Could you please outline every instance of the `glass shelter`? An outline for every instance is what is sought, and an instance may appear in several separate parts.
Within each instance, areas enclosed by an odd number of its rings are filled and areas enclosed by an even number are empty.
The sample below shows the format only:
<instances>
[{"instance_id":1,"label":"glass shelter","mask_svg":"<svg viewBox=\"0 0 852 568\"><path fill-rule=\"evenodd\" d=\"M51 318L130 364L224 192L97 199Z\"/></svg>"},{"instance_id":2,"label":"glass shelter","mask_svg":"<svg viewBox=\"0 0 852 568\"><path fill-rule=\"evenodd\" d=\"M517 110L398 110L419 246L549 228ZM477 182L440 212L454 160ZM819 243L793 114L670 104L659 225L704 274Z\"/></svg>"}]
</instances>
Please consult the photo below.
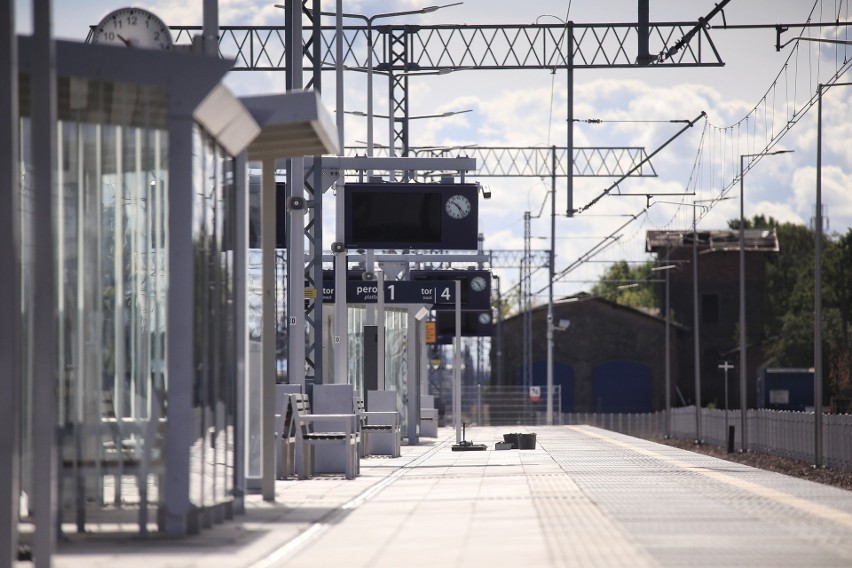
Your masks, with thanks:
<instances>
[{"instance_id":1,"label":"glass shelter","mask_svg":"<svg viewBox=\"0 0 852 568\"><path fill-rule=\"evenodd\" d=\"M0 417L0 426L20 423L20 465L12 475L12 498L21 501L17 522L0 521L0 531L24 535L34 530L88 531L90 524L143 534L154 531L181 537L220 521L241 509L245 475L246 293L248 225L246 156L252 142L259 141L281 158L300 153L336 152L336 135L313 122L306 131L295 114L287 120L256 119L246 106L257 106L257 100L239 101L220 82L232 63L196 54L120 48L56 41L56 114L53 137L56 153L50 224L38 223L35 211L33 117L46 109L32 95L33 64L31 38L20 37L17 106L19 186L9 189L18 195L19 255L0 268L19 283L20 305L14 382L20 385L20 416ZM34 285L40 240L53 241L54 294ZM56 318L49 342L35 332L36 306L47 305ZM33 373L34 362L48 357L56 373L53 388L45 389ZM56 494L55 509L35 516L32 495ZM315 94L298 93L299 104L324 112ZM287 108L289 94L268 96L263 102ZM47 445L56 451L45 453L34 451Z\"/></svg>"}]
</instances>

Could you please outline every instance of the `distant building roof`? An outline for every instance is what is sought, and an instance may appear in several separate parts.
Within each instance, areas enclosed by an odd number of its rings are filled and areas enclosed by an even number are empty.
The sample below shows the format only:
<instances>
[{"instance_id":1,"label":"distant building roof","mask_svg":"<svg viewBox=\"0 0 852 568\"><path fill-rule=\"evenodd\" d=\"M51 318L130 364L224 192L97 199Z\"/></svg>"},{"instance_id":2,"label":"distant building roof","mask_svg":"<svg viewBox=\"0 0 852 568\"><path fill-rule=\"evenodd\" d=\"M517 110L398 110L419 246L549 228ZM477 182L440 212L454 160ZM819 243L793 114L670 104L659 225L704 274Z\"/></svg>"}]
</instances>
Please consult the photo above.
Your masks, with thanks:
<instances>
[{"instance_id":1,"label":"distant building roof","mask_svg":"<svg viewBox=\"0 0 852 568\"><path fill-rule=\"evenodd\" d=\"M719 251L736 251L740 250L739 241L739 230L733 230L691 231L670 231L661 230L646 232L646 252L656 252L661 249L687 247L692 247L694 239L697 235L697 244L702 250ZM779 243L775 229L745 229L744 234L744 247L746 251L779 252Z\"/></svg>"}]
</instances>

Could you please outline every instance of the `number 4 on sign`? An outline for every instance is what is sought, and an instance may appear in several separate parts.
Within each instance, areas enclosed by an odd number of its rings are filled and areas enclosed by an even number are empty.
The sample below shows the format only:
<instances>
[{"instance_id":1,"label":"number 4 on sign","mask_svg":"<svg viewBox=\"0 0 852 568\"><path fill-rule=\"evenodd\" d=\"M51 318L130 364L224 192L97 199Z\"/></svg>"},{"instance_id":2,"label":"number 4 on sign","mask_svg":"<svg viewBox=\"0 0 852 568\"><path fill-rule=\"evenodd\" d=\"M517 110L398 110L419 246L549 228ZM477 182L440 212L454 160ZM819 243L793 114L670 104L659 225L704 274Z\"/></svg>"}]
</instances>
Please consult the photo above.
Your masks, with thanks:
<instances>
[{"instance_id":1,"label":"number 4 on sign","mask_svg":"<svg viewBox=\"0 0 852 568\"><path fill-rule=\"evenodd\" d=\"M441 293L440 296L443 300L448 301L452 298L451 297L450 287L445 287Z\"/></svg>"}]
</instances>

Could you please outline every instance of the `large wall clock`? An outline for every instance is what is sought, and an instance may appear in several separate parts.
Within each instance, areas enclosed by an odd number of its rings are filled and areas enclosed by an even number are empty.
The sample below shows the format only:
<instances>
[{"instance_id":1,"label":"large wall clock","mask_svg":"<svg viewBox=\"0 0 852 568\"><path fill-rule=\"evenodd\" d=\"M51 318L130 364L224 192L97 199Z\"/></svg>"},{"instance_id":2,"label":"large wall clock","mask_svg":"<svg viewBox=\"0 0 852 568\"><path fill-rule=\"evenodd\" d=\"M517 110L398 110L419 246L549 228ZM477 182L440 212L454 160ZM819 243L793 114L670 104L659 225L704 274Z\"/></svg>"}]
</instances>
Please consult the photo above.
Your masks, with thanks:
<instances>
[{"instance_id":1,"label":"large wall clock","mask_svg":"<svg viewBox=\"0 0 852 568\"><path fill-rule=\"evenodd\" d=\"M168 26L156 15L144 9L138 8L122 8L105 15L97 25L92 37L92 43L104 45L116 45L137 48L167 50L173 49L173 42Z\"/></svg>"}]
</instances>

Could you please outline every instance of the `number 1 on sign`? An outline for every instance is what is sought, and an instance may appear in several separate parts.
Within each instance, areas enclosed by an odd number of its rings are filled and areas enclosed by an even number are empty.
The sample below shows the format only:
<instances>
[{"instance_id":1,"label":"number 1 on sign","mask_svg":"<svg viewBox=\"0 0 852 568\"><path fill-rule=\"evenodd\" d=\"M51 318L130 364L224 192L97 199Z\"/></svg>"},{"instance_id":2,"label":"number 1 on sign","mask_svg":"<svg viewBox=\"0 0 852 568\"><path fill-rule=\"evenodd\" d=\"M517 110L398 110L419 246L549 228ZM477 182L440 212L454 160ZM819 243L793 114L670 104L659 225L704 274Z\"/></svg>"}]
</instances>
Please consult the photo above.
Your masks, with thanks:
<instances>
[{"instance_id":1,"label":"number 1 on sign","mask_svg":"<svg viewBox=\"0 0 852 568\"><path fill-rule=\"evenodd\" d=\"M395 301L395 286L396 285L392 284L388 286L389 293L389 297L390 301Z\"/></svg>"}]
</instances>

